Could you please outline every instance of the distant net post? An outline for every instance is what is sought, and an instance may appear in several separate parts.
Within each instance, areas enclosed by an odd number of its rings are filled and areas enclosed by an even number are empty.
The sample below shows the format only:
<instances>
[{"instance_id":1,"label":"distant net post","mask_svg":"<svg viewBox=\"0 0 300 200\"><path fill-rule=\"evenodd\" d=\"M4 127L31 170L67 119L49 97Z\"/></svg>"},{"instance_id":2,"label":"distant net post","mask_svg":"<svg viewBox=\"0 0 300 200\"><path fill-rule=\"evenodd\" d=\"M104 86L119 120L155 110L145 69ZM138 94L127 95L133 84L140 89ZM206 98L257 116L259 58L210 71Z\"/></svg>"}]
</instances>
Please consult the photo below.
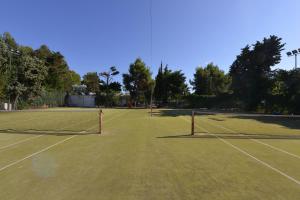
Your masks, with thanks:
<instances>
[{"instance_id":1,"label":"distant net post","mask_svg":"<svg viewBox=\"0 0 300 200\"><path fill-rule=\"evenodd\" d=\"M195 113L196 112L192 111L192 115L191 120L192 120L191 123L191 135L194 135L195 131L194 130L194 126L195 120L194 122L195 118Z\"/></svg>"},{"instance_id":2,"label":"distant net post","mask_svg":"<svg viewBox=\"0 0 300 200\"><path fill-rule=\"evenodd\" d=\"M155 82L152 82L151 85L151 92L150 107L150 113L151 113L150 115L152 118L153 114L153 95L155 86Z\"/></svg>"},{"instance_id":3,"label":"distant net post","mask_svg":"<svg viewBox=\"0 0 300 200\"><path fill-rule=\"evenodd\" d=\"M102 134L103 124L103 112L101 108L99 111L99 131L98 129L99 134Z\"/></svg>"}]
</instances>

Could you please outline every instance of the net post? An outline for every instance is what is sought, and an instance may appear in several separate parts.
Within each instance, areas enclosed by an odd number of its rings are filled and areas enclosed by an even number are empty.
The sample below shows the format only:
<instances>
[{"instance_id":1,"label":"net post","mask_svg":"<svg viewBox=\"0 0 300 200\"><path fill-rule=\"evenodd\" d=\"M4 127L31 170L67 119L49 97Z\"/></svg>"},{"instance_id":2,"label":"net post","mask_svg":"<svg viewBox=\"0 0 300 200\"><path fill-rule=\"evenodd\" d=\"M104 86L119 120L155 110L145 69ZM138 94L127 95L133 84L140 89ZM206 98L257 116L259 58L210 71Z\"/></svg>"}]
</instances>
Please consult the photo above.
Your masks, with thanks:
<instances>
[{"instance_id":1,"label":"net post","mask_svg":"<svg viewBox=\"0 0 300 200\"><path fill-rule=\"evenodd\" d=\"M194 119L195 113L196 112L192 111L192 115L191 120L192 124L191 122L191 135L194 135Z\"/></svg>"},{"instance_id":2,"label":"net post","mask_svg":"<svg viewBox=\"0 0 300 200\"><path fill-rule=\"evenodd\" d=\"M101 134L102 134L103 124L103 112L101 108L99 111L99 128L98 133Z\"/></svg>"}]
</instances>

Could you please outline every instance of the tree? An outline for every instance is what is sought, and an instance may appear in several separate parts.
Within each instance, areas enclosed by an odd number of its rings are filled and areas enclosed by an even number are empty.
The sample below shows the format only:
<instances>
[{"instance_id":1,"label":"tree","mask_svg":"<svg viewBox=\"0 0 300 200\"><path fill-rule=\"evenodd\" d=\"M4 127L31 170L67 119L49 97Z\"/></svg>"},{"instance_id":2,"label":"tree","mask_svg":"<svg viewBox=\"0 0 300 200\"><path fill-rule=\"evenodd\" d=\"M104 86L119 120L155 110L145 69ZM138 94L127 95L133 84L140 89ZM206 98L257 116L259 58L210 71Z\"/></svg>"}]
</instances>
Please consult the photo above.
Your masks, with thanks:
<instances>
[{"instance_id":1,"label":"tree","mask_svg":"<svg viewBox=\"0 0 300 200\"><path fill-rule=\"evenodd\" d=\"M151 87L151 79L152 81L151 74L149 68L147 68L144 62L139 58L136 61L129 66L129 69L127 74L123 74L123 83L124 85L126 90L129 91L131 98L133 101L135 105L141 101L143 97L144 98L147 91L151 90L150 85Z\"/></svg>"},{"instance_id":2,"label":"tree","mask_svg":"<svg viewBox=\"0 0 300 200\"><path fill-rule=\"evenodd\" d=\"M87 86L87 91L89 92L96 93L100 91L100 80L98 75L97 72L88 72L87 74L83 76L83 81L81 82Z\"/></svg>"},{"instance_id":3,"label":"tree","mask_svg":"<svg viewBox=\"0 0 300 200\"><path fill-rule=\"evenodd\" d=\"M20 61L20 65L12 71L12 75L10 78L9 83L7 88L7 92L13 103L13 108L16 109L19 98L22 97L26 99L32 99L40 95L42 91L42 86L45 79L47 75L47 70L45 66L42 61L36 58L31 57L27 55L22 55Z\"/></svg>"},{"instance_id":4,"label":"tree","mask_svg":"<svg viewBox=\"0 0 300 200\"><path fill-rule=\"evenodd\" d=\"M171 100L178 100L188 92L188 88L185 82L186 81L186 77L184 75L181 71L175 71L173 72L172 70L168 69L168 65L167 65L163 68L162 62L155 80L155 84L154 95L156 100L161 103L166 104Z\"/></svg>"},{"instance_id":5,"label":"tree","mask_svg":"<svg viewBox=\"0 0 300 200\"><path fill-rule=\"evenodd\" d=\"M223 72L225 71L220 70L218 66L217 66L212 63L211 63L204 67L205 68L201 67L196 68L196 71L194 75L193 81L190 82L193 87L195 94L200 95L217 95L228 92L229 87L231 80L230 82L230 77Z\"/></svg>"},{"instance_id":6,"label":"tree","mask_svg":"<svg viewBox=\"0 0 300 200\"><path fill-rule=\"evenodd\" d=\"M5 87L6 85L5 78L1 73L0 75L0 100L4 98L5 98Z\"/></svg>"},{"instance_id":7,"label":"tree","mask_svg":"<svg viewBox=\"0 0 300 200\"><path fill-rule=\"evenodd\" d=\"M300 69L294 69L289 71L283 70L277 70L274 72L273 85L271 93L271 98L268 102L269 110L274 111L281 112L287 111L290 113L299 114L300 112L300 103L299 105L300 99Z\"/></svg>"},{"instance_id":8,"label":"tree","mask_svg":"<svg viewBox=\"0 0 300 200\"><path fill-rule=\"evenodd\" d=\"M169 95L169 89L168 85L169 85L168 79L171 74L172 71L168 69L168 65L164 65L166 66L164 68L162 62L155 80L156 81L155 85L154 94L156 100L164 104L168 103Z\"/></svg>"},{"instance_id":9,"label":"tree","mask_svg":"<svg viewBox=\"0 0 300 200\"><path fill-rule=\"evenodd\" d=\"M170 74L167 78L167 84L168 98L177 100L181 99L181 97L185 96L188 92L188 88L185 82L186 81L186 77L185 76L180 69L177 71L171 72Z\"/></svg>"},{"instance_id":10,"label":"tree","mask_svg":"<svg viewBox=\"0 0 300 200\"><path fill-rule=\"evenodd\" d=\"M53 53L49 48L49 47L45 45L41 45L39 49L35 50L34 55L35 53L35 56L44 61L46 66L48 67L50 64L50 60Z\"/></svg>"},{"instance_id":11,"label":"tree","mask_svg":"<svg viewBox=\"0 0 300 200\"><path fill-rule=\"evenodd\" d=\"M288 101L288 109L290 113L296 114L300 114L300 74L300 70L298 67L297 69L291 70L289 73L288 79L286 80L287 96L286 94Z\"/></svg>"},{"instance_id":12,"label":"tree","mask_svg":"<svg viewBox=\"0 0 300 200\"><path fill-rule=\"evenodd\" d=\"M14 49L14 50L18 49L18 45L19 46L15 40L10 33L6 32L5 31L1 37L4 43L5 43L7 48L10 49Z\"/></svg>"},{"instance_id":13,"label":"tree","mask_svg":"<svg viewBox=\"0 0 300 200\"><path fill-rule=\"evenodd\" d=\"M29 98L34 98L40 95L43 89L44 80L46 79L47 75L47 69L45 65L44 65L42 61L36 58L28 56L24 56L21 61L23 65L23 69L24 77L20 77L25 79L24 80L24 84L26 88L26 90L25 95Z\"/></svg>"},{"instance_id":14,"label":"tree","mask_svg":"<svg viewBox=\"0 0 300 200\"><path fill-rule=\"evenodd\" d=\"M115 68L117 67L113 66L107 71L103 72L102 71L99 75L105 79L104 82L104 83L107 87L111 82L113 79L113 77L119 74L119 71Z\"/></svg>"},{"instance_id":15,"label":"tree","mask_svg":"<svg viewBox=\"0 0 300 200\"><path fill-rule=\"evenodd\" d=\"M72 91L72 86L75 85L79 85L81 83L81 79L80 75L75 72L76 71L70 70L63 76L65 76L64 79L64 91L68 92Z\"/></svg>"},{"instance_id":16,"label":"tree","mask_svg":"<svg viewBox=\"0 0 300 200\"><path fill-rule=\"evenodd\" d=\"M102 72L98 75L103 78L105 79L103 80L101 80L101 87L105 92L105 102L106 106L109 106L112 102L112 100L114 93L122 91L121 90L121 84L117 82L111 82L113 81L113 77L119 74L119 71L115 68L117 67L113 66L107 71Z\"/></svg>"},{"instance_id":17,"label":"tree","mask_svg":"<svg viewBox=\"0 0 300 200\"><path fill-rule=\"evenodd\" d=\"M6 45L2 38L1 34L0 37L0 99L1 99L5 98L6 94L5 95L5 90L7 83L5 73L6 73L6 69L5 65L7 65L7 58L5 50L6 49Z\"/></svg>"},{"instance_id":18,"label":"tree","mask_svg":"<svg viewBox=\"0 0 300 200\"><path fill-rule=\"evenodd\" d=\"M47 58L47 63L46 61L48 68L48 75L46 80L47 84L50 88L61 90L62 90L66 89L65 80L66 75L67 77L68 70L68 66L65 60L64 61L64 56L62 55L58 52L54 52L51 56Z\"/></svg>"},{"instance_id":19,"label":"tree","mask_svg":"<svg viewBox=\"0 0 300 200\"><path fill-rule=\"evenodd\" d=\"M154 92L154 96L156 100L157 101L162 102L164 98L165 85L164 82L165 80L163 70L163 65L162 62L159 68L158 73L155 78L155 85Z\"/></svg>"},{"instance_id":20,"label":"tree","mask_svg":"<svg viewBox=\"0 0 300 200\"><path fill-rule=\"evenodd\" d=\"M68 65L63 55L59 52L54 52L49 49L46 45L42 45L40 48L34 51L34 55L43 61L46 67L47 67L48 75L46 79L46 84L45 84L48 89L53 90L71 91L72 87L72 85L77 84L80 80L80 76L76 73L74 71L70 70Z\"/></svg>"},{"instance_id":21,"label":"tree","mask_svg":"<svg viewBox=\"0 0 300 200\"><path fill-rule=\"evenodd\" d=\"M230 74L232 78L232 89L237 98L244 102L246 110L255 110L257 107L259 105L266 100L268 93L272 86L271 77L271 68L280 62L281 58L281 52L284 46L281 41L282 39L276 36L271 36L268 38L264 38L262 42L259 41L252 45L253 49L248 45L242 49L241 55L238 55L236 59L230 68Z\"/></svg>"},{"instance_id":22,"label":"tree","mask_svg":"<svg viewBox=\"0 0 300 200\"><path fill-rule=\"evenodd\" d=\"M72 85L79 84L80 84L81 80L81 78L79 74L72 70L70 70L69 73L70 79L72 83Z\"/></svg>"},{"instance_id":23,"label":"tree","mask_svg":"<svg viewBox=\"0 0 300 200\"><path fill-rule=\"evenodd\" d=\"M12 75L11 73L12 69L16 69L16 63L14 57L16 56L12 53L11 49L16 50L18 47L18 45L13 37L7 32L3 33L5 34L0 35L0 94L2 98L6 98L9 99L9 96L7 92L9 82Z\"/></svg>"},{"instance_id":24,"label":"tree","mask_svg":"<svg viewBox=\"0 0 300 200\"><path fill-rule=\"evenodd\" d=\"M80 76L74 71L70 70L63 56L58 52L51 51L46 45L42 45L39 49L34 50L30 47L17 44L13 37L9 33L0 34L0 98L12 101L15 107L17 106L17 102L21 97L25 104L32 102L31 100L36 99L43 94L53 91L55 93L61 93L72 89L72 85L80 83Z\"/></svg>"},{"instance_id":25,"label":"tree","mask_svg":"<svg viewBox=\"0 0 300 200\"><path fill-rule=\"evenodd\" d=\"M23 75L22 73L18 73L21 64L20 55L15 54L15 51L19 51L19 46L14 39L10 34L6 32L0 37L1 41L1 55L0 57L1 67L0 71L3 78L2 82L6 85L1 88L4 89L5 96L9 101L12 97L13 98L15 103L15 99L18 99L19 95L26 89L22 83L18 81L18 75ZM17 98L14 97L16 96Z\"/></svg>"}]
</instances>

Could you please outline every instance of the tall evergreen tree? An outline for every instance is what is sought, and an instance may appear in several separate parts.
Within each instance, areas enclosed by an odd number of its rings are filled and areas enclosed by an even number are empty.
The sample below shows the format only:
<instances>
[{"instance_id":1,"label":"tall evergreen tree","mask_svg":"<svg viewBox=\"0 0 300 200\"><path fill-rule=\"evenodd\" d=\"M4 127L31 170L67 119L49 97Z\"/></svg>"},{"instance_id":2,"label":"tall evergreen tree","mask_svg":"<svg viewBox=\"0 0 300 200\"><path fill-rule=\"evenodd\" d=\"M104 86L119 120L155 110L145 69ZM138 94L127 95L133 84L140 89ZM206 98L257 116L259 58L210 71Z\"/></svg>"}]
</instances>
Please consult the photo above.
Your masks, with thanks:
<instances>
[{"instance_id":1,"label":"tall evergreen tree","mask_svg":"<svg viewBox=\"0 0 300 200\"><path fill-rule=\"evenodd\" d=\"M159 68L158 73L155 79L155 83L154 94L155 100L160 102L163 101L164 92L165 90L165 86L163 70L163 65L162 62Z\"/></svg>"},{"instance_id":2,"label":"tall evergreen tree","mask_svg":"<svg viewBox=\"0 0 300 200\"><path fill-rule=\"evenodd\" d=\"M188 90L187 86L185 82L186 81L186 77L184 75L181 71L173 71L169 69L167 65L164 68L162 62L161 65L158 71L158 73L155 80L155 82L156 80L154 93L156 101L161 102L159 103L167 104L169 100L177 100L179 99L186 94Z\"/></svg>"},{"instance_id":3,"label":"tall evergreen tree","mask_svg":"<svg viewBox=\"0 0 300 200\"><path fill-rule=\"evenodd\" d=\"M282 39L276 36L271 36L268 38L264 38L262 42L259 41L254 44L252 49L249 45L242 49L241 53L236 59L230 68L230 74L232 78L232 88L235 94L240 100L244 102L246 109L251 110L255 110L260 103L266 100L267 95L272 86L270 77L271 75L271 68L280 62L281 58L281 52L285 44L282 43Z\"/></svg>"}]
</instances>

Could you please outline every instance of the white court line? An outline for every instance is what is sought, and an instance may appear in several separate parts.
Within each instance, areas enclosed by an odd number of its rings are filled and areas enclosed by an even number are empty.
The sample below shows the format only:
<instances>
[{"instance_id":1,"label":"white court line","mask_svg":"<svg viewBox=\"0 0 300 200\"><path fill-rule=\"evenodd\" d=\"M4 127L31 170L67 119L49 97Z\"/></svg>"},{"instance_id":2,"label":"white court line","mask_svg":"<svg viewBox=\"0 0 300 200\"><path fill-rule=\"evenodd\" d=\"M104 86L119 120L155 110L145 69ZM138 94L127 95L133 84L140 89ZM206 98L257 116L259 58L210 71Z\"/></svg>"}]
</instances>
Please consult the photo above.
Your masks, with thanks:
<instances>
[{"instance_id":1,"label":"white court line","mask_svg":"<svg viewBox=\"0 0 300 200\"><path fill-rule=\"evenodd\" d=\"M0 147L0 150L2 150L9 147L15 146L15 145L23 143L30 140L38 138L44 136L42 135L37 135L39 136L35 136L28 138L25 139L17 142L15 143L10 144L5 146Z\"/></svg>"},{"instance_id":2,"label":"white court line","mask_svg":"<svg viewBox=\"0 0 300 200\"><path fill-rule=\"evenodd\" d=\"M43 149L39 151L29 155L21 159L11 163L1 168L0 167L0 172L1 172L6 169L19 163L27 159L39 154L52 148L53 147L54 147L67 141L79 135L74 135L58 142ZM124 114L128 113L129 111L122 113L121 114L110 119L105 122L110 121L114 119L123 115ZM90 129L86 129L88 130L92 129L93 127L90 128ZM84 131L81 132L84 133Z\"/></svg>"},{"instance_id":3,"label":"white court line","mask_svg":"<svg viewBox=\"0 0 300 200\"><path fill-rule=\"evenodd\" d=\"M2 150L6 148L7 148L23 143L28 141L34 139L44 136L45 135L37 135L39 136L35 136L28 138L25 139L17 142L15 143L10 144L2 147L0 147L0 150ZM73 126L74 125L70 125L66 126L58 130L59 131L61 131L66 128ZM91 121L93 120L88 120L83 122L77 123L77 125L80 124Z\"/></svg>"},{"instance_id":4,"label":"white court line","mask_svg":"<svg viewBox=\"0 0 300 200\"><path fill-rule=\"evenodd\" d=\"M10 144L5 146L0 147L0 150L4 150L3 149L11 147L25 142L30 140L38 138L43 136L45 135L37 135L39 136L35 136L28 138L25 139L17 142L15 143ZM35 117L25 120L23 120L23 122L28 121L30 121L36 119ZM67 126L60 129L58 130L62 130L68 127L70 127L70 125ZM82 122L78 124L84 123ZM11 123L11 121L8 122ZM87 120L90 121L92 120Z\"/></svg>"},{"instance_id":5,"label":"white court line","mask_svg":"<svg viewBox=\"0 0 300 200\"><path fill-rule=\"evenodd\" d=\"M211 133L207 130L202 127L201 127L196 124L195 125L199 128L200 128L208 133L208 134L212 135L224 143L242 153L245 155L246 155L253 159L259 163L269 168L283 176L299 185L300 185L300 181L279 170L276 168L265 162L260 160L254 156L250 154L238 147L227 141L212 133ZM190 123L190 121L184 118L180 117L182 119Z\"/></svg>"},{"instance_id":6,"label":"white court line","mask_svg":"<svg viewBox=\"0 0 300 200\"><path fill-rule=\"evenodd\" d=\"M14 146L28 141L34 139L44 136L45 135L37 135L39 136L35 136L28 138L25 139L11 144L4 146L0 147L0 150ZM126 113L121 113L121 114L114 117L106 121L106 122L111 120L115 118L124 114ZM73 126L74 125L70 125L66 126L58 130L62 130L69 127ZM86 120L88 121L84 121L77 124L77 125L80 124L91 121L93 120ZM92 129L97 126L99 125L96 125L92 127L88 129L87 130L87 131Z\"/></svg>"},{"instance_id":7,"label":"white court line","mask_svg":"<svg viewBox=\"0 0 300 200\"><path fill-rule=\"evenodd\" d=\"M0 167L0 172L1 172L9 167L10 167L19 163L27 159L39 154L52 148L53 147L63 143L77 136L75 135L70 137L69 137L56 143L45 148L39 151L29 155L21 159L11 163L1 168Z\"/></svg>"},{"instance_id":8,"label":"white court line","mask_svg":"<svg viewBox=\"0 0 300 200\"><path fill-rule=\"evenodd\" d=\"M244 136L249 138L248 139L255 142L263 145L273 149L289 155L294 157L300 159L300 156L294 154L279 148L263 142L259 140L248 137L250 136ZM228 128L221 125L217 125L210 123L206 121L209 125L221 128L230 132L233 133L241 135L243 134L240 134L233 130Z\"/></svg>"}]
</instances>

